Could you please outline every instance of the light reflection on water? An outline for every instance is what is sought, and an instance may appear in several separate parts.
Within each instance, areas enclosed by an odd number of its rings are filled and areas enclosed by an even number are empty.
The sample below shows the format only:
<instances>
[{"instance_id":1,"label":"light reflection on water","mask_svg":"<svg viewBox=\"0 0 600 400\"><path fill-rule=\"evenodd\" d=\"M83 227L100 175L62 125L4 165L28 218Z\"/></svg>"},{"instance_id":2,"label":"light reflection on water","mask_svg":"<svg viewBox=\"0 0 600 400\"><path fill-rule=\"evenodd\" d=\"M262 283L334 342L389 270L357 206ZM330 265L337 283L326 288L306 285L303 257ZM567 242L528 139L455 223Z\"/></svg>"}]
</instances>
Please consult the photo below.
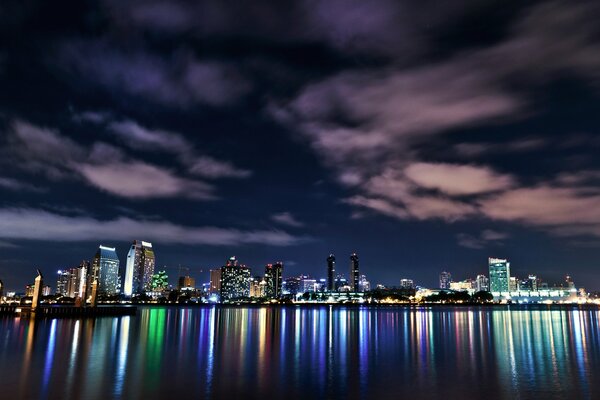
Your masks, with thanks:
<instances>
[{"instance_id":1,"label":"light reflection on water","mask_svg":"<svg viewBox=\"0 0 600 400\"><path fill-rule=\"evenodd\" d=\"M541 309L441 308L226 308L142 308L136 317L104 318L85 320L58 319L37 321L14 318L0 318L0 373L3 398L63 398L68 399L198 397L207 398L259 397L314 398L394 398L405 396L412 398L455 397L489 398L600 398L600 381L591 374L600 369L600 312L596 309Z\"/></svg>"}]
</instances>

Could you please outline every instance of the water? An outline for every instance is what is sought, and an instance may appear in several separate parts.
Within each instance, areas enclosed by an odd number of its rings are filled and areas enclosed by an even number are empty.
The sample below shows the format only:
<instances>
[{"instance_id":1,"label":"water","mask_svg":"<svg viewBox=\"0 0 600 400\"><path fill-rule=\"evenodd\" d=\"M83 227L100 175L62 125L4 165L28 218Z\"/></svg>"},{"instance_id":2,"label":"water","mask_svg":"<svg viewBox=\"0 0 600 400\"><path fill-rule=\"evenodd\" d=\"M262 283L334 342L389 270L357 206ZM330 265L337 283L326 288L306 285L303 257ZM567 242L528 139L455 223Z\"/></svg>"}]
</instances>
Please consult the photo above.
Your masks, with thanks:
<instances>
[{"instance_id":1,"label":"water","mask_svg":"<svg viewBox=\"0 0 600 400\"><path fill-rule=\"evenodd\" d=\"M37 321L3 317L0 321L0 399L53 399L264 398L466 398L505 399L600 398L600 379L595 372L600 371L600 317L598 309L523 309L510 311L503 308L332 308L324 306L315 308L141 308L136 317L109 317L85 320L59 319Z\"/></svg>"}]
</instances>

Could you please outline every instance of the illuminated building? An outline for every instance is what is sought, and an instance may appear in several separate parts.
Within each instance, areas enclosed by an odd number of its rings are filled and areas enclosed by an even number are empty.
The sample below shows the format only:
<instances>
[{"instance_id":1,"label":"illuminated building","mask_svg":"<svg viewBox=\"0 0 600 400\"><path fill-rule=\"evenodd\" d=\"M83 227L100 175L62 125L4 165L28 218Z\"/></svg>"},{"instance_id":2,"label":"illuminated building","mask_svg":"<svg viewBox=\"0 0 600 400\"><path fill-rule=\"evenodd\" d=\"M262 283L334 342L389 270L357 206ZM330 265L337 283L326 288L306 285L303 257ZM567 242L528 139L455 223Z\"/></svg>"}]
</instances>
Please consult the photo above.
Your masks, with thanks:
<instances>
[{"instance_id":1,"label":"illuminated building","mask_svg":"<svg viewBox=\"0 0 600 400\"><path fill-rule=\"evenodd\" d=\"M339 292L341 291L346 292L350 292L351 288L346 278L341 275L337 275L334 281L334 291Z\"/></svg>"},{"instance_id":2,"label":"illuminated building","mask_svg":"<svg viewBox=\"0 0 600 400\"><path fill-rule=\"evenodd\" d=\"M178 282L178 289L179 291L186 290L195 290L195 279L190 276L186 275L187 276L183 276L179 277Z\"/></svg>"},{"instance_id":3,"label":"illuminated building","mask_svg":"<svg viewBox=\"0 0 600 400\"><path fill-rule=\"evenodd\" d=\"M466 291L470 293L474 293L476 286L476 282L471 279L465 279L467 280L459 281L454 281L450 282L450 290L461 291Z\"/></svg>"},{"instance_id":4,"label":"illuminated building","mask_svg":"<svg viewBox=\"0 0 600 400\"><path fill-rule=\"evenodd\" d=\"M489 281L487 277L487 276L480 274L481 275L477 275L475 283L477 292L478 291L489 291Z\"/></svg>"},{"instance_id":5,"label":"illuminated building","mask_svg":"<svg viewBox=\"0 0 600 400\"><path fill-rule=\"evenodd\" d=\"M50 296L51 294L51 287L47 285L44 285L42 289L42 295L45 296Z\"/></svg>"},{"instance_id":6,"label":"illuminated building","mask_svg":"<svg viewBox=\"0 0 600 400\"><path fill-rule=\"evenodd\" d=\"M258 276L252 278L250 284L250 297L257 298L261 298L267 296L267 282L262 277Z\"/></svg>"},{"instance_id":7,"label":"illuminated building","mask_svg":"<svg viewBox=\"0 0 600 400\"><path fill-rule=\"evenodd\" d=\"M301 279L301 290L303 293L312 292L317 292L319 288L319 285L316 280L317 279L313 279L307 276L303 276Z\"/></svg>"},{"instance_id":8,"label":"illuminated building","mask_svg":"<svg viewBox=\"0 0 600 400\"><path fill-rule=\"evenodd\" d=\"M26 285L25 290L25 296L28 297L32 297L34 294L35 289L35 285L33 284L29 284L31 285Z\"/></svg>"},{"instance_id":9,"label":"illuminated building","mask_svg":"<svg viewBox=\"0 0 600 400\"><path fill-rule=\"evenodd\" d=\"M225 265L221 269L221 279L220 296L222 301L227 300L231 300L249 297L250 293L250 269L243 265L239 265L235 257L230 257Z\"/></svg>"},{"instance_id":10,"label":"illuminated building","mask_svg":"<svg viewBox=\"0 0 600 400\"><path fill-rule=\"evenodd\" d=\"M519 290L520 286L517 278L515 277L509 277L509 291L512 292Z\"/></svg>"},{"instance_id":11,"label":"illuminated building","mask_svg":"<svg viewBox=\"0 0 600 400\"><path fill-rule=\"evenodd\" d=\"M68 286L71 279L71 270L58 270L57 273L58 275L56 287L56 294L59 295L68 296Z\"/></svg>"},{"instance_id":12,"label":"illuminated building","mask_svg":"<svg viewBox=\"0 0 600 400\"><path fill-rule=\"evenodd\" d=\"M360 276L359 275L359 259L356 253L352 253L350 257L350 280L349 284L351 291L356 292L360 291L359 280Z\"/></svg>"},{"instance_id":13,"label":"illuminated building","mask_svg":"<svg viewBox=\"0 0 600 400\"><path fill-rule=\"evenodd\" d=\"M97 279L99 284L98 291L99 294L110 295L114 295L119 293L121 288L119 267L120 263L115 248L100 245L93 260L92 269L92 280Z\"/></svg>"},{"instance_id":14,"label":"illuminated building","mask_svg":"<svg viewBox=\"0 0 600 400\"><path fill-rule=\"evenodd\" d=\"M506 293L510 291L510 264L507 259L489 258L488 260L489 272L490 292L499 294L502 293Z\"/></svg>"},{"instance_id":15,"label":"illuminated building","mask_svg":"<svg viewBox=\"0 0 600 400\"><path fill-rule=\"evenodd\" d=\"M440 273L439 278L439 288L442 289L450 289L450 283L452 280L451 274L448 272L444 271Z\"/></svg>"},{"instance_id":16,"label":"illuminated building","mask_svg":"<svg viewBox=\"0 0 600 400\"><path fill-rule=\"evenodd\" d=\"M0 300L3 296L4 298L4 285L1 279L0 282Z\"/></svg>"},{"instance_id":17,"label":"illuminated building","mask_svg":"<svg viewBox=\"0 0 600 400\"><path fill-rule=\"evenodd\" d=\"M215 270L210 270L210 282L209 293L212 294L220 294L221 286L221 269L213 269Z\"/></svg>"},{"instance_id":18,"label":"illuminated building","mask_svg":"<svg viewBox=\"0 0 600 400\"><path fill-rule=\"evenodd\" d=\"M415 287L414 281L411 279L407 279L405 278L400 280L400 288L403 289L414 289Z\"/></svg>"},{"instance_id":19,"label":"illuminated building","mask_svg":"<svg viewBox=\"0 0 600 400\"><path fill-rule=\"evenodd\" d=\"M363 292L371 291L370 290L370 283L367 279L365 275L361 275L359 283L360 290L358 291Z\"/></svg>"},{"instance_id":20,"label":"illuminated building","mask_svg":"<svg viewBox=\"0 0 600 400\"><path fill-rule=\"evenodd\" d=\"M336 290L335 285L335 256L331 253L327 259L327 270L328 288L327 286L328 291L334 291Z\"/></svg>"},{"instance_id":21,"label":"illuminated building","mask_svg":"<svg viewBox=\"0 0 600 400\"><path fill-rule=\"evenodd\" d=\"M265 268L265 272L264 279L266 282L266 296L270 298L277 298L281 297L282 291L282 284L283 262L277 262L273 264L267 264Z\"/></svg>"},{"instance_id":22,"label":"illuminated building","mask_svg":"<svg viewBox=\"0 0 600 400\"><path fill-rule=\"evenodd\" d=\"M152 244L144 241L134 240L127 256L126 268L123 289L125 295L130 296L143 293L151 290L151 280L154 273L155 265L155 255L153 249Z\"/></svg>"},{"instance_id":23,"label":"illuminated building","mask_svg":"<svg viewBox=\"0 0 600 400\"><path fill-rule=\"evenodd\" d=\"M85 286L88 285L87 279L90 268L90 262L85 260L77 267L58 271L58 276L56 288L56 294L72 298L81 297L85 290Z\"/></svg>"},{"instance_id":24,"label":"illuminated building","mask_svg":"<svg viewBox=\"0 0 600 400\"><path fill-rule=\"evenodd\" d=\"M299 293L301 288L301 278L297 277L289 277L291 278L287 278L284 282L285 290L286 294L288 294L295 295Z\"/></svg>"}]
</instances>

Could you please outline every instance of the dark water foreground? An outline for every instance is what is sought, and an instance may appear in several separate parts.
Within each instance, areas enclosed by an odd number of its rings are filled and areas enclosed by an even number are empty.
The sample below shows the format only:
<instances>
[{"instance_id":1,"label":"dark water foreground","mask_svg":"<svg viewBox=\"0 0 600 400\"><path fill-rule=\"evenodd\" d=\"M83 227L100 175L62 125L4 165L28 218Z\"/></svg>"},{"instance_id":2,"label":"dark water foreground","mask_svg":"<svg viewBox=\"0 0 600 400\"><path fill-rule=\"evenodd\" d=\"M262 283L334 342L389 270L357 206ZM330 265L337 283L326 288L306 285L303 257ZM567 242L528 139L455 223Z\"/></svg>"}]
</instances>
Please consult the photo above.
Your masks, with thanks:
<instances>
[{"instance_id":1,"label":"dark water foreground","mask_svg":"<svg viewBox=\"0 0 600 400\"><path fill-rule=\"evenodd\" d=\"M140 308L136 317L107 317L87 320L55 319L32 320L7 317L0 318L0 399L97 399L288 398L408 398L516 399L537 398L600 399L600 313L598 309L514 310L487 308L323 308Z\"/></svg>"}]
</instances>

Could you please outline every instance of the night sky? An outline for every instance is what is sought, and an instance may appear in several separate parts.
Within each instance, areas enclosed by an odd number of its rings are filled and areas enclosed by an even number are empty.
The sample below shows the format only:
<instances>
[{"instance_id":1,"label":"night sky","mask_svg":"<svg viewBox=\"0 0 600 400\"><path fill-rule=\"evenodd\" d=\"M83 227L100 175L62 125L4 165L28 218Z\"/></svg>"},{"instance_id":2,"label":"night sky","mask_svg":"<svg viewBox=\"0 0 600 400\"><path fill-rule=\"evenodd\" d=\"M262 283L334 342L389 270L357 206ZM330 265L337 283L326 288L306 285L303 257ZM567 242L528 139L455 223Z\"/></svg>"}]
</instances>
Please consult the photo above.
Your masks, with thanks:
<instances>
[{"instance_id":1,"label":"night sky","mask_svg":"<svg viewBox=\"0 0 600 400\"><path fill-rule=\"evenodd\" d=\"M159 267L164 265L174 284L180 264L200 283L208 280L208 269L221 265L231 254L261 274L266 263L283 260L285 277L305 273L324 278L328 253L336 254L338 270L348 275L350 252L358 252L362 271L373 284L398 285L400 278L412 278L419 284L436 287L439 271L449 270L456 281L487 272L487 256L508 257L517 277L533 272L549 283L559 282L569 272L578 286L599 290L600 201L600 2L420 1L219 1L19 1L0 3L0 278L9 289L21 291L40 267L53 287L57 270L92 258L99 244L116 246L123 266L132 239L153 241Z\"/></svg>"}]
</instances>

